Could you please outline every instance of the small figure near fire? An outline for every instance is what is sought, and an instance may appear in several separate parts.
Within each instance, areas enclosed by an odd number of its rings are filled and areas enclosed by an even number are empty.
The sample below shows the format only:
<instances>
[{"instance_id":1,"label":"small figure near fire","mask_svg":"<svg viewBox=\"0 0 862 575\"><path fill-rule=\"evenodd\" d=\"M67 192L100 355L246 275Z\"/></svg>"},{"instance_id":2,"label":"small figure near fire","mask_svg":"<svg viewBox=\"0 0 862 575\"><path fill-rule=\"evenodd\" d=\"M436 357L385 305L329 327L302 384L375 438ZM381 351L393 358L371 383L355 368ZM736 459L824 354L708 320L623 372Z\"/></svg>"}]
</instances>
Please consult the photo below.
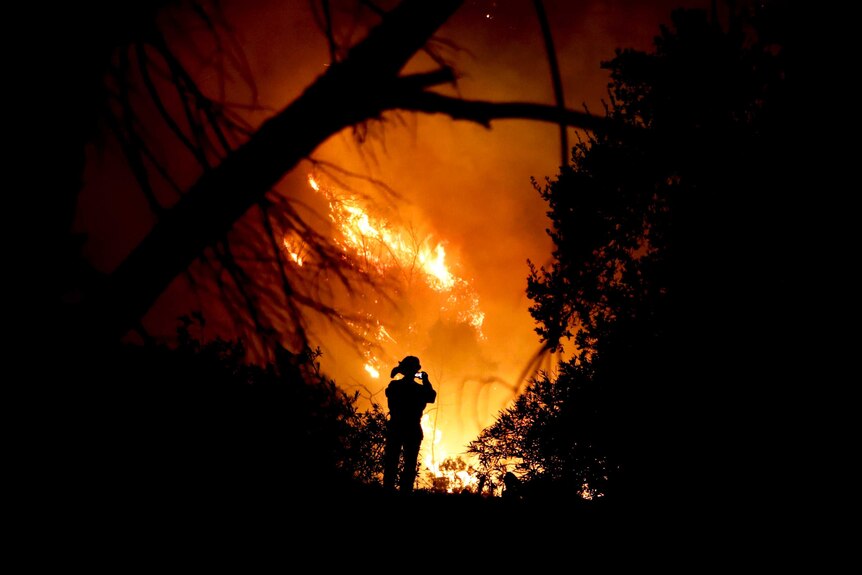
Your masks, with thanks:
<instances>
[{"instance_id":1,"label":"small figure near fire","mask_svg":"<svg viewBox=\"0 0 862 575\"><path fill-rule=\"evenodd\" d=\"M432 386L427 373L421 370L420 360L414 356L407 356L391 371L390 378L400 374L401 378L391 380L385 392L388 402L389 416L384 458L384 488L391 491L395 490L396 482L400 493L412 493L416 477L419 451L424 436L421 426L421 419L426 405L435 402L437 393ZM398 474L399 462L402 463L400 477Z\"/></svg>"}]
</instances>

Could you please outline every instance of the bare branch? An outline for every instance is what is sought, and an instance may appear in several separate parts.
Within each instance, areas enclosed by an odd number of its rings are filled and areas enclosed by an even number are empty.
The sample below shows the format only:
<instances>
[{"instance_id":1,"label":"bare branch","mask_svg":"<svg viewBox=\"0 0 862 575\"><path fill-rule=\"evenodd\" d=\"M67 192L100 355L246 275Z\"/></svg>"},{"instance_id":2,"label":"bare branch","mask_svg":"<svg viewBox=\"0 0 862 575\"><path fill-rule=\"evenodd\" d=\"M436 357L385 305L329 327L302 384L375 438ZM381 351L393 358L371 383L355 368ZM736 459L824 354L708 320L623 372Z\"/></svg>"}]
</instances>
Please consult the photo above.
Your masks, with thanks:
<instances>
[{"instance_id":1,"label":"bare branch","mask_svg":"<svg viewBox=\"0 0 862 575\"><path fill-rule=\"evenodd\" d=\"M550 27L544 7L543 0L534 0L534 5L541 28L549 64L557 107L561 110L565 110L565 102L561 78L557 58ZM561 166L567 165L569 153L567 135L567 124L560 122L560 129L561 159Z\"/></svg>"},{"instance_id":2,"label":"bare branch","mask_svg":"<svg viewBox=\"0 0 862 575\"><path fill-rule=\"evenodd\" d=\"M398 81L400 89L410 91L414 90L418 91L430 87L446 83L454 83L457 79L453 70L449 67L445 67L429 72L413 74L400 77Z\"/></svg>"},{"instance_id":3,"label":"bare branch","mask_svg":"<svg viewBox=\"0 0 862 575\"><path fill-rule=\"evenodd\" d=\"M385 107L389 109L399 109L420 112L445 114L456 120L465 120L474 122L490 129L493 120L512 119L535 120L581 128L587 130L606 129L616 125L609 119L582 112L542 104L519 102L495 102L460 99L430 92L401 91L397 90L389 93L386 97L388 101Z\"/></svg>"}]
</instances>

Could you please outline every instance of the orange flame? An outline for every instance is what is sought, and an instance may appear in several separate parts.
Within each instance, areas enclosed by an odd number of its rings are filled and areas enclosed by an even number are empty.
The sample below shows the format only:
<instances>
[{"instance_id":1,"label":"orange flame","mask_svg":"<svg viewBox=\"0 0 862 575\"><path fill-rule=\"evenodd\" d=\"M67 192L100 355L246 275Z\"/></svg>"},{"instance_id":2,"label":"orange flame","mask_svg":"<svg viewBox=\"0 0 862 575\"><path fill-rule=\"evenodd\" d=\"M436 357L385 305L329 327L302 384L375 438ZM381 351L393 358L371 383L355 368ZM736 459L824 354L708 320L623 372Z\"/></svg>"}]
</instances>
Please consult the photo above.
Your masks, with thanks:
<instances>
[{"instance_id":1,"label":"orange flame","mask_svg":"<svg viewBox=\"0 0 862 575\"><path fill-rule=\"evenodd\" d=\"M439 243L435 248L436 256L432 258L429 251L424 249L418 254L419 261L423 269L428 276L433 279L431 282L431 287L439 291L444 291L452 288L455 284L455 279L446 266L445 259L445 248Z\"/></svg>"},{"instance_id":2,"label":"orange flame","mask_svg":"<svg viewBox=\"0 0 862 575\"><path fill-rule=\"evenodd\" d=\"M333 191L323 187L313 176L309 175L308 181L311 188L324 195L328 202L331 221L338 227L341 237L334 240L345 252L350 253L381 274L392 268L410 269L415 266L421 271L425 284L435 292L447 294L447 308L454 310L458 320L469 325L475 329L479 338L484 339L482 331L485 315L479 308L479 299L469 282L452 273L446 260L446 251L442 242L431 246L427 240L419 244L409 241L409 235L393 229L388 221L374 217L366 211L355 197L338 195ZM295 250L288 249L292 256Z\"/></svg>"}]
</instances>

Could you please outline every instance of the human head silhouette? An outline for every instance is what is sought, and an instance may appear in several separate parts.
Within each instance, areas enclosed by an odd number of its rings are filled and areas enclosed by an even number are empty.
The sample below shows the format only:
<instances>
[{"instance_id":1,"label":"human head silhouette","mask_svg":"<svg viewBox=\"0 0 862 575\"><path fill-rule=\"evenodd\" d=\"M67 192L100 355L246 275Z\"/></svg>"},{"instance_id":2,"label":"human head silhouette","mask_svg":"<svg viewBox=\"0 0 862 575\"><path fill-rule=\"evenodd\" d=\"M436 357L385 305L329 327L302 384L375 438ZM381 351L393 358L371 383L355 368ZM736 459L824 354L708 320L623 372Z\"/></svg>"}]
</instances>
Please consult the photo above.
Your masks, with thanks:
<instances>
[{"instance_id":1,"label":"human head silhouette","mask_svg":"<svg viewBox=\"0 0 862 575\"><path fill-rule=\"evenodd\" d=\"M398 365L391 370L390 378L399 373L411 379L421 368L421 364L419 358L415 356L406 356L400 361Z\"/></svg>"}]
</instances>

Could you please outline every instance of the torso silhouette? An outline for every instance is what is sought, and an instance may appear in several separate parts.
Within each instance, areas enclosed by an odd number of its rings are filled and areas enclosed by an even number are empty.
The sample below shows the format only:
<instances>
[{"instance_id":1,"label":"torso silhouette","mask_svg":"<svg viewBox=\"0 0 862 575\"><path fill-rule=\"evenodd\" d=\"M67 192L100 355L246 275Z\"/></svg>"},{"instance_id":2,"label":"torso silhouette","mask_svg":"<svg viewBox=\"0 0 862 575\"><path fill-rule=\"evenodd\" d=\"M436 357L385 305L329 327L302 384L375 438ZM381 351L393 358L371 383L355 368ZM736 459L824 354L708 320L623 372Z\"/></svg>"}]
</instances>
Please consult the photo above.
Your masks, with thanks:
<instances>
[{"instance_id":1,"label":"torso silhouette","mask_svg":"<svg viewBox=\"0 0 862 575\"><path fill-rule=\"evenodd\" d=\"M414 427L418 426L421 432L421 418L426 405L435 401L437 392L429 385L416 384L411 378L404 378L392 380L386 390L386 394L391 424L403 431L407 431Z\"/></svg>"}]
</instances>

